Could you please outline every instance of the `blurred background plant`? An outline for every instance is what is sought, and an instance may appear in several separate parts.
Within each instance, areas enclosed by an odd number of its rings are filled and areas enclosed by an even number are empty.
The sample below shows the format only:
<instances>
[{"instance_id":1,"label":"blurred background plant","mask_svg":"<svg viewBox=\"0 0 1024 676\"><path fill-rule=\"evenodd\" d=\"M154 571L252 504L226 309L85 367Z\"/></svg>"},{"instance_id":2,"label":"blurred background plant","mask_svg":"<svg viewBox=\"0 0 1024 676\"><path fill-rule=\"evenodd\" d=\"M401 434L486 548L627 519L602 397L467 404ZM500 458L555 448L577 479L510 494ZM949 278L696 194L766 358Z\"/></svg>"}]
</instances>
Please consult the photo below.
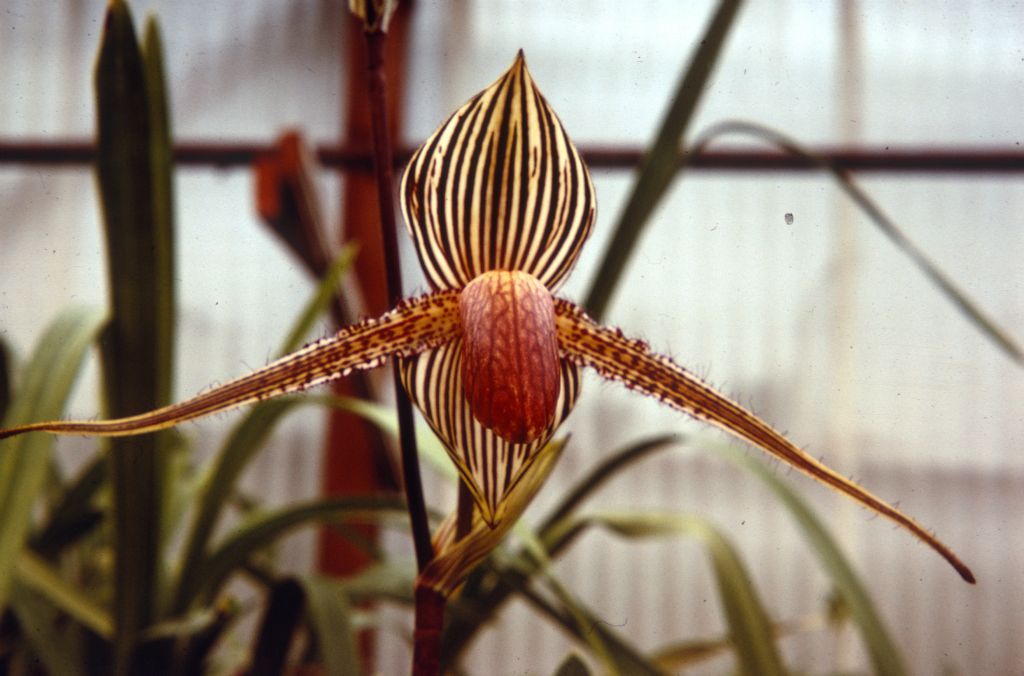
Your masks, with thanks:
<instances>
[{"instance_id":1,"label":"blurred background plant","mask_svg":"<svg viewBox=\"0 0 1024 676\"><path fill-rule=\"evenodd\" d=\"M685 437L652 433L682 426L678 417L587 384L564 457L525 524L473 575L450 607L444 648L449 664L474 674L501 659L509 671L725 672L934 671L939 665L998 672L1020 662L1011 609L1020 602L1019 545L997 534L1014 532L1020 469L1005 464L1022 431L1012 403L1024 396L1010 338L975 313L963 322L928 281L867 227L889 222L874 200L853 211L825 176L676 174L677 153L699 103L709 108L747 81L791 84L804 104L791 119L765 101L754 117L800 131L802 141L855 143L885 132L912 143L964 141L925 115L914 129L869 125L872 14L830 5L840 29L805 46L766 40L754 27L769 14L777 24L769 38L829 21L820 5L751 5L734 20L729 2L688 9L652 3L627 21L610 9L587 17L599 29L648 36L635 50L637 61L666 59L626 102L607 94L618 74L599 58L591 79L578 80L594 47L567 47L537 27L581 23L571 3L548 19L524 19L539 8L499 4L458 11L442 3L401 8L390 33L393 96L410 80L408 138L420 139L463 99L490 81L519 46L578 144L620 142L601 134L602 125L639 142L657 123L681 63L687 68L637 180L615 172L596 176L602 215L576 283L565 290L697 366L789 431L926 522L974 563L987 590L967 588L906 536L867 522L847 506L810 492L829 517L816 519L790 482L696 428ZM277 671L315 663L334 673L405 671L414 567L384 439L366 430L365 482L332 499L317 498L322 408L346 408L392 434L391 408L365 400L384 380L352 385L363 400L314 396L271 402L221 420L129 447L72 440L55 456L45 435L4 442L0 466L0 579L2 659L10 672L109 673ZM31 191L24 167L3 168L10 219L4 226L2 294L4 354L0 398L5 423L55 416L68 397L91 344L111 341L111 325L138 339L142 357L117 348L126 376L105 378L102 400L80 385L71 410L112 413L120 400L158 402L237 374L327 328L318 317L378 312L381 301L373 202L358 199L367 138L349 108L347 154L320 154L325 162L347 161L349 184L340 209L297 134L273 146L240 146L243 166L257 160L257 206L265 231L238 214L245 177L192 169L173 182L158 33L151 22L138 48L123 4L115 3L100 52L118 65L96 81L100 115L96 156L104 227L98 227L85 172L34 166L47 199ZM336 128L337 107L330 95L301 96L318 81L338 82L331 53L353 58L362 48L339 7L313 2L288 9L246 9L236 28L162 5L176 29L168 31L171 94L194 136L263 137L279 115L317 135ZM988 174L987 180L921 177L866 181L868 192L909 226L935 200L941 219L926 218L912 234L1011 327L1019 324L1019 186ZM56 13L15 3L4 63L30 60L47 41L30 37L43 24L59 26L73 46L52 61L68 77L44 97L5 116L7 138L49 132L31 124L83 90L85 54L96 50L101 3ZM436 442L424 433L419 447L432 468L427 496L440 515L454 505L454 476ZM812 56L835 41L838 100L823 114ZM334 419L323 487L355 466L348 433ZM324 212L372 221L348 235L361 249L337 247ZM313 567L310 538L280 541L303 523L331 522ZM111 310L53 309L103 298L97 275L107 261ZM128 218L154 223L152 237L134 243L119 229ZM979 137L1004 146L997 104ZM238 161L192 144L178 160ZM359 64L348 66L349 106L365 86ZM42 82L38 66L6 83L3 92ZM27 358L17 358L50 315L58 316ZM863 571L881 605L877 610L855 570ZM994 4L974 22L998 21L1000 5ZM471 67L456 64L474 50L487 56ZM443 35L442 48L420 44L432 33ZM580 112L608 99L596 119ZM254 78L232 88L230 72ZM54 206L73 195L81 209ZM87 130L53 123L65 135ZM346 293L331 299L347 272ZM919 448L936 456L922 466Z\"/></svg>"}]
</instances>

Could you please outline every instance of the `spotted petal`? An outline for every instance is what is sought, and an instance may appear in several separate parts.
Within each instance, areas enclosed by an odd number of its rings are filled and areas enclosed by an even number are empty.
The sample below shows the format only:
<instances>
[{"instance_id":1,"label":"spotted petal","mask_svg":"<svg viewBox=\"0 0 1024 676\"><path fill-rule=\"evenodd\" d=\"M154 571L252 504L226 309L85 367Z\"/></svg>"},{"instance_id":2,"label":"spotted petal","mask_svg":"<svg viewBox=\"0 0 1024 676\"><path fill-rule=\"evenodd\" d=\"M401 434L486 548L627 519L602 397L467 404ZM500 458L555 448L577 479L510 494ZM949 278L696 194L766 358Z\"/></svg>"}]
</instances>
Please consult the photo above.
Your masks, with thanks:
<instances>
[{"instance_id":1,"label":"spotted petal","mask_svg":"<svg viewBox=\"0 0 1024 676\"><path fill-rule=\"evenodd\" d=\"M494 526L503 520L507 504L506 497L522 478L556 429L571 411L579 391L579 369L574 363L564 360L560 364L560 389L554 418L546 429L531 442L520 444L511 443L483 425L475 418L465 397L462 382L463 343L460 339L412 357L399 360L403 383L410 396L443 443L470 492L481 515L488 524Z\"/></svg>"},{"instance_id":2,"label":"spotted petal","mask_svg":"<svg viewBox=\"0 0 1024 676\"><path fill-rule=\"evenodd\" d=\"M0 439L28 431L43 431L60 434L123 436L165 429L183 422L271 397L302 390L343 376L355 369L376 367L389 357L397 355L412 355L459 336L458 311L458 295L453 292L438 292L401 303L397 308L377 319L369 319L343 329L333 336L314 343L249 374L183 402L131 417L104 421L59 421L36 423L0 431Z\"/></svg>"},{"instance_id":3,"label":"spotted petal","mask_svg":"<svg viewBox=\"0 0 1024 676\"><path fill-rule=\"evenodd\" d=\"M485 271L513 270L531 273L551 290L557 287L571 270L594 222L596 202L588 171L563 126L531 78L521 51L509 71L459 109L417 150L406 169L401 187L403 213L425 274L434 289L460 288Z\"/></svg>"},{"instance_id":4,"label":"spotted petal","mask_svg":"<svg viewBox=\"0 0 1024 676\"><path fill-rule=\"evenodd\" d=\"M625 338L619 331L595 324L579 307L565 300L555 300L557 330L563 357L579 364L593 367L600 375L652 396L671 406L719 427L759 448L833 489L849 496L868 509L889 519L911 532L946 559L967 582L975 582L972 572L949 548L919 524L888 503L841 475L806 453L752 413L720 394L666 357L652 353L645 343Z\"/></svg>"}]
</instances>

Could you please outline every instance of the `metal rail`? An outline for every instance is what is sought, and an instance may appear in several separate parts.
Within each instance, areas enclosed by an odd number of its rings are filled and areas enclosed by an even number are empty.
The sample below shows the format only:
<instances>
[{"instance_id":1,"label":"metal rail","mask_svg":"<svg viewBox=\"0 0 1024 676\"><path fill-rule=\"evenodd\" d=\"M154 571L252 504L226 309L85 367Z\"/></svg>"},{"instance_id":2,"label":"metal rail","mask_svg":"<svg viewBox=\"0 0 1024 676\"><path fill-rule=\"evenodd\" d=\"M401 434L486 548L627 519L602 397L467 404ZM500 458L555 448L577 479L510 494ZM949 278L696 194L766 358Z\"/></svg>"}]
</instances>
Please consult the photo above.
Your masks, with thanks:
<instances>
[{"instance_id":1,"label":"metal rail","mask_svg":"<svg viewBox=\"0 0 1024 676\"><path fill-rule=\"evenodd\" d=\"M949 147L945 148L895 147L880 148L820 147L813 149L814 154L830 161L843 170L857 172L948 173L1024 173L1024 151L998 148ZM94 147L89 140L0 140L0 165L69 166L88 164L93 161ZM739 149L710 150L690 160L689 167L698 170L795 172L817 170L816 165L802 158L771 151ZM187 167L233 168L249 166L262 155L274 152L273 144L241 142L220 143L182 142L175 147L177 164ZM620 146L589 146L580 150L593 170L627 170L635 168L644 156L640 148ZM325 167L346 171L371 171L371 157L369 149L322 145L315 150L319 160ZM414 148L401 146L395 153L396 164L404 164Z\"/></svg>"}]
</instances>

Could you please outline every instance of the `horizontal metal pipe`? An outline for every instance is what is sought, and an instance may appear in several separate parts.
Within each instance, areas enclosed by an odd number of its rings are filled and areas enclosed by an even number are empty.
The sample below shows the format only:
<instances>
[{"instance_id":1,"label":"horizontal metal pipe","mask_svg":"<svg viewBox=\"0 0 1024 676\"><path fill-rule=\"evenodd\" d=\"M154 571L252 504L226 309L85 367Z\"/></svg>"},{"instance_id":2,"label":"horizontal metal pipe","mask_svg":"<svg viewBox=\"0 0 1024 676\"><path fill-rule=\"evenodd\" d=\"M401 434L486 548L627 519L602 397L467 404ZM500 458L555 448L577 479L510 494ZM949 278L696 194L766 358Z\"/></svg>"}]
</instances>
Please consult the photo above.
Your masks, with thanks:
<instances>
[{"instance_id":1,"label":"horizontal metal pipe","mask_svg":"<svg viewBox=\"0 0 1024 676\"><path fill-rule=\"evenodd\" d=\"M1024 173L1024 151L993 148L956 147L934 148L884 146L880 148L817 147L811 150L815 155L832 162L842 170L857 172L954 173ZM0 165L74 166L92 163L94 151L93 143L83 140L0 140ZM802 158L776 152L733 148L707 151L689 162L690 168L702 170L775 172L816 170L816 165ZM220 168L247 167L258 157L274 151L274 145L243 142L182 142L175 146L176 160L180 166ZM643 159L643 149L621 146L591 146L580 149L590 167L596 170L631 170ZM323 145L315 150L323 166L346 171L370 171L371 165L370 150ZM405 146L395 153L396 165L404 164L414 149Z\"/></svg>"}]
</instances>

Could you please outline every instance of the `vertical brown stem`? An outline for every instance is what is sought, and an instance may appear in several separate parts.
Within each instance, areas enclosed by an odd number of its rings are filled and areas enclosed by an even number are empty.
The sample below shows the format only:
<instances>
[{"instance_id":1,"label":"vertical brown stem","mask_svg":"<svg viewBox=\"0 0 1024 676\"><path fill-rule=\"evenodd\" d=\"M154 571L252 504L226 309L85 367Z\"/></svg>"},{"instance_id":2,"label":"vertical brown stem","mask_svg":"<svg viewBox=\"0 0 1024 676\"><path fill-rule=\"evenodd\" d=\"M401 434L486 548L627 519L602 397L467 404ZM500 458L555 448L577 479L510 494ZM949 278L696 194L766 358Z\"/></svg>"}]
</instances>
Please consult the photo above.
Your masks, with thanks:
<instances>
[{"instance_id":1,"label":"vertical brown stem","mask_svg":"<svg viewBox=\"0 0 1024 676\"><path fill-rule=\"evenodd\" d=\"M374 146L374 163L379 199L389 302L393 305L402 298L402 290L397 243L396 220L393 199L393 156L387 125L386 93L383 66L383 44L385 36L378 28L365 33L367 51L369 94ZM411 405L400 381L398 370L393 369L398 416L404 485L412 528L418 568L421 572L433 558L433 554L416 449ZM444 597L428 588L417 586L415 619L413 672L415 676L434 676L440 673L440 639L445 603ZM377 23L368 16L368 26ZM368 14L373 3L367 1Z\"/></svg>"},{"instance_id":2,"label":"vertical brown stem","mask_svg":"<svg viewBox=\"0 0 1024 676\"><path fill-rule=\"evenodd\" d=\"M385 36L379 29L365 32L367 51L369 94L374 146L374 166L377 183L389 300L392 305L397 304L402 298L401 272L398 257L395 210L393 200L393 156L387 124L386 93L383 65L383 44ZM412 408L395 368L394 377L404 483L411 522L418 567L421 571L433 557L414 435ZM368 2L366 7L371 7L374 3Z\"/></svg>"},{"instance_id":3,"label":"vertical brown stem","mask_svg":"<svg viewBox=\"0 0 1024 676\"><path fill-rule=\"evenodd\" d=\"M413 676L437 676L440 672L440 637L443 626L446 599L442 594L417 582L415 593L415 622L414 637Z\"/></svg>"}]
</instances>

